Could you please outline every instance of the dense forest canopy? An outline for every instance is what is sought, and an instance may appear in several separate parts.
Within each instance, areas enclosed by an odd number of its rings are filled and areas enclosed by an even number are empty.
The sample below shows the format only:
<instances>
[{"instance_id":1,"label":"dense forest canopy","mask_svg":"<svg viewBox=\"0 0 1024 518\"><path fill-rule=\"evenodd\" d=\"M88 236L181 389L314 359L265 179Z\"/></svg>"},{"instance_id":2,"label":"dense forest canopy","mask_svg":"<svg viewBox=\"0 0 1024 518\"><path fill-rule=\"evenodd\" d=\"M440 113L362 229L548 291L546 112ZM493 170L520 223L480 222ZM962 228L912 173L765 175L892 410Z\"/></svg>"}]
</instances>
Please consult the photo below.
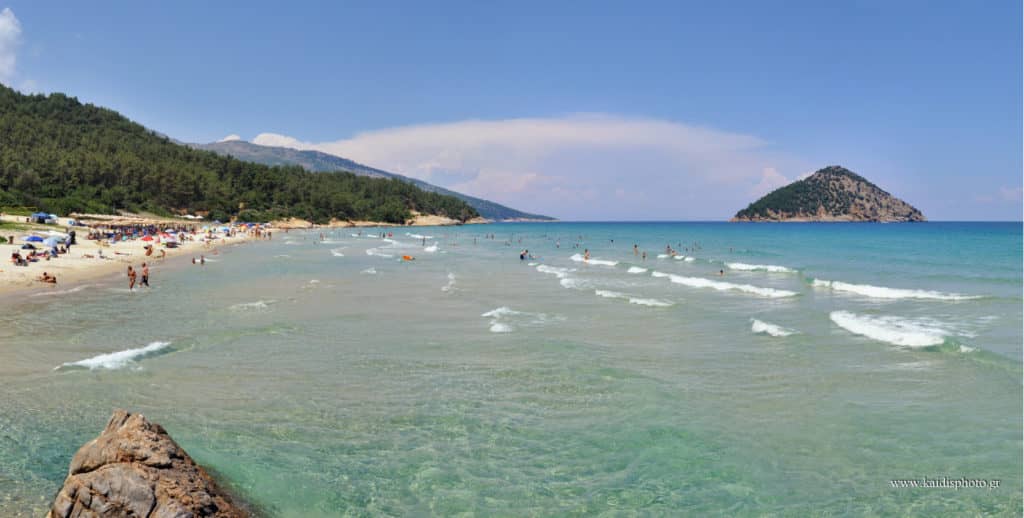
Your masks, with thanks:
<instances>
[{"instance_id":1,"label":"dense forest canopy","mask_svg":"<svg viewBox=\"0 0 1024 518\"><path fill-rule=\"evenodd\" d=\"M513 219L544 220L554 220L551 217L523 212L491 201L470 196L443 188L418 179L403 176L364 165L342 157L311 150L299 150L280 147L264 146L240 140L234 140L205 144L188 144L190 147L212 151L246 161L270 165L299 165L310 171L319 172L348 171L363 176L394 178L411 183L427 191L454 196L464 201L476 210L482 217L498 221Z\"/></svg>"},{"instance_id":2,"label":"dense forest canopy","mask_svg":"<svg viewBox=\"0 0 1024 518\"><path fill-rule=\"evenodd\" d=\"M298 166L265 166L179 145L110 110L83 103L64 94L24 95L0 84L0 206L29 206L60 214L75 212L110 213L120 209L166 214L206 212L211 219L226 220L232 216L249 222L294 217L322 223L332 218L402 223L411 217L411 211L441 215L465 221L478 215L474 209L458 198L425 191L404 181L364 177L345 172L326 174L311 173Z\"/></svg>"}]
</instances>

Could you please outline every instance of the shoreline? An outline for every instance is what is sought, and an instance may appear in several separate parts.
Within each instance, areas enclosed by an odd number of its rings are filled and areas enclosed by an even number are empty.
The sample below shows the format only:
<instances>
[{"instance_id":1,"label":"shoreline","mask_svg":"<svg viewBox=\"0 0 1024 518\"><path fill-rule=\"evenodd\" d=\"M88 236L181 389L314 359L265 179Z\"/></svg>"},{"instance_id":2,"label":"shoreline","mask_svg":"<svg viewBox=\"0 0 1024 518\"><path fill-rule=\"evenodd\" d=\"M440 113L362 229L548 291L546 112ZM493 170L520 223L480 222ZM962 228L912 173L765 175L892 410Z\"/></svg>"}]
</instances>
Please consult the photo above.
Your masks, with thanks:
<instances>
[{"instance_id":1,"label":"shoreline","mask_svg":"<svg viewBox=\"0 0 1024 518\"><path fill-rule=\"evenodd\" d=\"M143 262L149 263L157 270L164 266L177 267L179 262L203 255L210 256L229 246L263 240L247 235L237 235L231 238L221 238L207 246L201 241L187 241L172 249L167 249L167 256L161 260L157 249L152 256L146 256L143 247L144 242L133 240L103 247L97 241L81 239L67 253L49 261L43 260L24 266L15 266L8 260L13 251L21 252L19 243L12 244L8 243L0 244L5 262L0 267L0 294L13 298L26 297L55 292L54 295L86 285L91 282L113 282L129 265L139 268ZM57 284L50 284L35 280L44 272L57 276ZM60 226L49 226L49 230L66 229ZM79 227L75 229L87 234L87 227ZM23 235L26 231L20 230L9 234ZM101 249L104 253L104 259L98 258Z\"/></svg>"}]
</instances>

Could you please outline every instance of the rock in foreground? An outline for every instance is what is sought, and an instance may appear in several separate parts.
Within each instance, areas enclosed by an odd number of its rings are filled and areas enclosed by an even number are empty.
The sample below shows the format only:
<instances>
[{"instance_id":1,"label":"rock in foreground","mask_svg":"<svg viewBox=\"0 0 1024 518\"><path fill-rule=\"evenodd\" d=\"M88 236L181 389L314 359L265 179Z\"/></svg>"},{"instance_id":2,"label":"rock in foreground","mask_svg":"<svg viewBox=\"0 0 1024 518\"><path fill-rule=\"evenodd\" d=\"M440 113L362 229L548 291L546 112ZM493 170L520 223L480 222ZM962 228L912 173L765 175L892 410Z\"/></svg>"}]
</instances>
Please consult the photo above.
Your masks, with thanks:
<instances>
[{"instance_id":1,"label":"rock in foreground","mask_svg":"<svg viewBox=\"0 0 1024 518\"><path fill-rule=\"evenodd\" d=\"M179 518L206 517L231 518L249 516L249 512L232 502L231 498L219 488L209 475L191 459L183 449L175 443L161 426L150 422L141 415L116 410L100 436L81 447L72 459L68 476L47 514L47 518L94 517L124 517Z\"/></svg>"},{"instance_id":2,"label":"rock in foreground","mask_svg":"<svg viewBox=\"0 0 1024 518\"><path fill-rule=\"evenodd\" d=\"M731 221L760 221L871 222L925 222L925 216L916 208L890 194L864 178L840 166L830 166L816 172L807 178L792 183L768 194L737 213Z\"/></svg>"}]
</instances>

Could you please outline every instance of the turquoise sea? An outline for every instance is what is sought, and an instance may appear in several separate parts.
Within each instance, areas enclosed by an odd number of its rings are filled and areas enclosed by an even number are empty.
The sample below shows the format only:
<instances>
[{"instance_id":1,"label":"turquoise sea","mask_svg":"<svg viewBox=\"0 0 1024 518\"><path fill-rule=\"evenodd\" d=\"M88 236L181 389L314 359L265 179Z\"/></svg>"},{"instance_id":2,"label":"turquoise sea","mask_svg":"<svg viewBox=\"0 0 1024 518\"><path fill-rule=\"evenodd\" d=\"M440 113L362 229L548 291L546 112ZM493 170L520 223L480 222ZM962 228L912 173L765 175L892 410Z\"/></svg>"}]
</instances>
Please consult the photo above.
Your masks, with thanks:
<instances>
[{"instance_id":1,"label":"turquoise sea","mask_svg":"<svg viewBox=\"0 0 1024 518\"><path fill-rule=\"evenodd\" d=\"M1022 504L1022 224L1018 223L831 224L621 223L539 223L430 228L348 230L275 233L274 239L226 248L204 267L176 261L153 268L153 290L130 294L120 277L33 295L6 296L0 304L0 516L39 516L62 482L72 453L100 431L114 408L128 408L164 425L195 459L270 516L1021 516ZM985 480L985 488L895 488L892 480ZM668 244L683 258L660 257Z\"/></svg>"}]
</instances>

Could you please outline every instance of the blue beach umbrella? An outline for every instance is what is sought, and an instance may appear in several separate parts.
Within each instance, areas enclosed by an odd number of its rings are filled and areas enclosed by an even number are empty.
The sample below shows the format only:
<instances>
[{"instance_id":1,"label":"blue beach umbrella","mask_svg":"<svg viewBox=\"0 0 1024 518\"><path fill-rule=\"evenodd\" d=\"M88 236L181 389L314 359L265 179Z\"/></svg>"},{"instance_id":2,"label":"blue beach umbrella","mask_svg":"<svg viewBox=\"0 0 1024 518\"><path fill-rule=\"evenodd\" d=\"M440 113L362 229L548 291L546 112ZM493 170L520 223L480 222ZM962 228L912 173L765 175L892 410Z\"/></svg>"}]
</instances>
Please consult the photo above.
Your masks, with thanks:
<instances>
[{"instance_id":1,"label":"blue beach umbrella","mask_svg":"<svg viewBox=\"0 0 1024 518\"><path fill-rule=\"evenodd\" d=\"M24 241L29 242L43 242L44 240L43 238L39 236L31 235L32 236L27 236L23 238Z\"/></svg>"},{"instance_id":2,"label":"blue beach umbrella","mask_svg":"<svg viewBox=\"0 0 1024 518\"><path fill-rule=\"evenodd\" d=\"M45 239L43 242L44 245L51 248L57 246L60 242L57 238L53 237L52 237Z\"/></svg>"}]
</instances>

